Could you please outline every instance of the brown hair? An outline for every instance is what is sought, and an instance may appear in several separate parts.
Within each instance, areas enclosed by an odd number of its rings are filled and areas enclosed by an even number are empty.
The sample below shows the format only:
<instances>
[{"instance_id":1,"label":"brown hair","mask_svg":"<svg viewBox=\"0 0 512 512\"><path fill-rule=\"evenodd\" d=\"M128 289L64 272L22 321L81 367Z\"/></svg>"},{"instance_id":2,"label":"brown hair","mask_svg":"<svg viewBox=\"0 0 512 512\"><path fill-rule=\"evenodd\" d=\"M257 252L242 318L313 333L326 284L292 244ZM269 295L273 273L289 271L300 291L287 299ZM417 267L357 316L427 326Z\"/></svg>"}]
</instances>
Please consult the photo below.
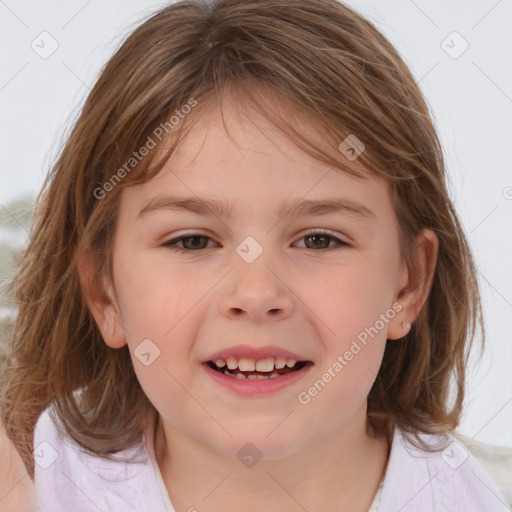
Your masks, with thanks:
<instances>
[{"instance_id":1,"label":"brown hair","mask_svg":"<svg viewBox=\"0 0 512 512\"><path fill-rule=\"evenodd\" d=\"M368 422L381 434L395 424L416 437L416 432L433 433L450 432L458 425L464 396L465 364L479 323L483 332L482 312L472 256L467 241L447 191L442 151L426 103L413 77L393 47L374 26L345 5L334 0L183 0L161 9L136 29L109 60L92 90L38 198L30 241L17 270L14 289L19 310L12 339L11 355L2 397L2 421L21 454L29 471L33 475L32 432L39 414L51 403L69 435L87 449L105 456L140 441L143 413L153 409L136 379L127 346L117 350L107 347L87 307L77 271L79 248L90 252L99 287L103 276L111 281L111 247L122 188L146 181L156 174L205 107L229 91L280 127L297 145L316 158L348 173L362 175L348 164L336 147L349 134L355 134L367 147L358 160L368 172L383 177L390 184L399 226L402 256L412 272L411 242L423 228L433 229L439 240L439 252L429 297L404 341L387 343L382 365L368 398ZM158 143L158 151L153 151L112 184L113 176L133 155L162 126L193 97L199 104ZM312 121L326 143L321 145L303 136L290 112ZM280 109L269 104L270 92L287 107ZM456 380L452 407L448 403L452 374Z\"/></svg>"}]
</instances>

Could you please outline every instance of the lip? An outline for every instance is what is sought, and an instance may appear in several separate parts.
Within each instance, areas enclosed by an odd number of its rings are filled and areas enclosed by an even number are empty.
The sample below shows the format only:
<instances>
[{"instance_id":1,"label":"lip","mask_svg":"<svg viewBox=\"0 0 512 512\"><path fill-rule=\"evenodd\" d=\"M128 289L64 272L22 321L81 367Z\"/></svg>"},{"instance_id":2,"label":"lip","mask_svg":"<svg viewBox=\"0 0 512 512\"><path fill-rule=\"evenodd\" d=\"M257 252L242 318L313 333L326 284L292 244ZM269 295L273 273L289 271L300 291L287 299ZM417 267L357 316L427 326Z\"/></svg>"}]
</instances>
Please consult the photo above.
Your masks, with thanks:
<instances>
[{"instance_id":1,"label":"lip","mask_svg":"<svg viewBox=\"0 0 512 512\"><path fill-rule=\"evenodd\" d=\"M215 361L219 359L226 359L229 357L234 357L238 359L242 358L263 359L272 357L275 358L282 357L280 358L291 359L298 361L308 361L309 359L284 349L274 346L266 346L257 348L250 345L242 344L219 351L209 356L203 363L207 363L209 361Z\"/></svg>"},{"instance_id":2,"label":"lip","mask_svg":"<svg viewBox=\"0 0 512 512\"><path fill-rule=\"evenodd\" d=\"M267 396L278 392L295 384L305 376L313 365L313 362L309 362L300 369L271 379L270 378L258 380L244 380L224 375L224 374L211 368L208 364L204 363L201 365L209 377L219 384L235 394L246 397Z\"/></svg>"}]
</instances>

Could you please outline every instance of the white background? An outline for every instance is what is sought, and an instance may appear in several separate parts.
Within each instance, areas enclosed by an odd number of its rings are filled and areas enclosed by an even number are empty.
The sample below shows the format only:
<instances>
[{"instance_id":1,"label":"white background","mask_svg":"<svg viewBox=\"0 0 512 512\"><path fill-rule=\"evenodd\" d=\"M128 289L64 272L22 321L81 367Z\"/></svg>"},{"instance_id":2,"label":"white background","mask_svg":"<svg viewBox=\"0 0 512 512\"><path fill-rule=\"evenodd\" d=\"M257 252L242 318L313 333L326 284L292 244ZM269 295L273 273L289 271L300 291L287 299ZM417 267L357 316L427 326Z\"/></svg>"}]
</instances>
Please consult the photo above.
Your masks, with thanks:
<instances>
[{"instance_id":1,"label":"white background","mask_svg":"<svg viewBox=\"0 0 512 512\"><path fill-rule=\"evenodd\" d=\"M512 447L512 187L512 39L510 32L512 17L512 0L383 0L361 1L352 0L347 3L369 18L391 40L411 68L429 102L444 147L450 182L449 187L477 260L488 337L485 355L481 361L473 361L469 373L465 415L458 431L480 441ZM2 206L23 194L35 196L56 154L69 117L80 107L101 68L119 42L138 22L164 3L138 0L48 0L44 2L37 0L0 0L0 131L0 202ZM46 30L58 43L58 48L48 59L42 59L30 46ZM457 31L470 47L455 60L442 47L443 40L456 53L464 42L457 36L446 37Z\"/></svg>"}]
</instances>

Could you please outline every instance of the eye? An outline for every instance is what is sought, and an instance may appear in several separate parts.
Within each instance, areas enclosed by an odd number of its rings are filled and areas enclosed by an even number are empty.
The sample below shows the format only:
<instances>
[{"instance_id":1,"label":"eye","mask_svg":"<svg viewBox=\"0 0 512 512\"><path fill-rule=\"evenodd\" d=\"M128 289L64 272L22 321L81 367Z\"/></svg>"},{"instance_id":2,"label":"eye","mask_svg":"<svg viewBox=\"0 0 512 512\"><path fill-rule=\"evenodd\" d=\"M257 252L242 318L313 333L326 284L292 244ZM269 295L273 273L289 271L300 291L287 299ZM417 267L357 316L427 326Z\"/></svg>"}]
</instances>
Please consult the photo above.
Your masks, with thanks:
<instances>
[{"instance_id":1,"label":"eye","mask_svg":"<svg viewBox=\"0 0 512 512\"><path fill-rule=\"evenodd\" d=\"M163 247L167 247L176 250L186 252L192 252L208 248L207 241L213 239L200 233L190 233L185 235L168 241L162 244ZM319 249L325 249L333 247L330 243L335 242L335 246L341 246L350 247L351 245L327 232L320 230L316 230L302 236L299 240L306 240L304 248L316 250Z\"/></svg>"},{"instance_id":2,"label":"eye","mask_svg":"<svg viewBox=\"0 0 512 512\"><path fill-rule=\"evenodd\" d=\"M350 244L338 238L327 232L320 230L316 230L318 231L313 231L302 236L299 240L306 240L305 248L310 249L323 249L330 248L330 242L335 241L337 246L343 246L350 247Z\"/></svg>"},{"instance_id":3,"label":"eye","mask_svg":"<svg viewBox=\"0 0 512 512\"><path fill-rule=\"evenodd\" d=\"M191 252L197 250L204 249L206 248L204 242L206 240L210 240L212 239L202 234L196 233L192 233L166 242L161 246L167 247L178 250ZM178 246L181 242L184 246Z\"/></svg>"}]
</instances>

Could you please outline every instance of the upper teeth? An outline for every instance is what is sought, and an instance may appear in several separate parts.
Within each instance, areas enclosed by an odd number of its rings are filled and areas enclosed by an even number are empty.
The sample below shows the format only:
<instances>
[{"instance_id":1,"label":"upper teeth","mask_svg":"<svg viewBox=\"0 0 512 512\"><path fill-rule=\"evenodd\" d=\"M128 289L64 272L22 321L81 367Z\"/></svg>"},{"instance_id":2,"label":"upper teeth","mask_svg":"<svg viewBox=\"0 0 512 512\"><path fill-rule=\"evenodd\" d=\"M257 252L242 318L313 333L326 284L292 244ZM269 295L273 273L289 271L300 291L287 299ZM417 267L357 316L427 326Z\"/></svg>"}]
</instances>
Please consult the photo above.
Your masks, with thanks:
<instances>
[{"instance_id":1,"label":"upper teeth","mask_svg":"<svg viewBox=\"0 0 512 512\"><path fill-rule=\"evenodd\" d=\"M238 359L234 357L228 357L226 360L222 359L217 359L215 363L217 367L222 368L227 365L228 369L233 370L238 368L241 371L249 371L270 372L276 369L281 369L286 366L292 368L297 362L296 360L279 357L275 358L271 357L257 360L249 358L242 358Z\"/></svg>"}]
</instances>

